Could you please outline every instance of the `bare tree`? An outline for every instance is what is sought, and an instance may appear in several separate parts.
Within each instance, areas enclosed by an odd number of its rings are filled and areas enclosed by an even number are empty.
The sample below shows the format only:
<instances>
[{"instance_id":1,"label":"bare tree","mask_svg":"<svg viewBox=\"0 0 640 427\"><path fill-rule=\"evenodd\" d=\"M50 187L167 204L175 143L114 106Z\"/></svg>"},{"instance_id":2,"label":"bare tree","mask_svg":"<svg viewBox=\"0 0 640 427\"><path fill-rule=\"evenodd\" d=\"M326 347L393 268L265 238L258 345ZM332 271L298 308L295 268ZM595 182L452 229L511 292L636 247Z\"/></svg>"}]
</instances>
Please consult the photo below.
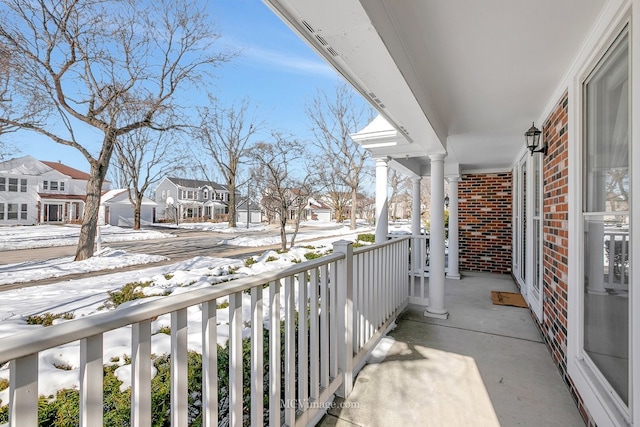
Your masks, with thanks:
<instances>
[{"instance_id":1,"label":"bare tree","mask_svg":"<svg viewBox=\"0 0 640 427\"><path fill-rule=\"evenodd\" d=\"M368 152L350 138L350 134L355 133L373 118L373 109L356 107L353 91L348 88L346 84L338 84L334 96L330 98L325 92L319 92L313 100L306 108L306 114L310 122L315 138L314 144L320 149L324 156L323 162L351 193L351 230L356 228L356 213L358 205L357 196L361 186L363 174L367 161L370 157Z\"/></svg>"},{"instance_id":2,"label":"bare tree","mask_svg":"<svg viewBox=\"0 0 640 427\"><path fill-rule=\"evenodd\" d=\"M10 86L10 101L5 114L0 115L0 125L11 126L39 133L60 144L73 147L83 154L90 166L84 215L75 260L83 260L93 255L101 190L117 140L132 131L140 128L169 129L178 125L171 121L172 113L178 109L179 89L198 83L213 67L229 60L232 54L216 52L212 44L220 37L214 32L202 5L198 5L191 0L164 0L149 2L107 0L65 1L55 2L24 0L6 0L0 7L3 18L0 22L0 44L10 52L13 63L20 64L22 74ZM101 141L91 144L96 134Z\"/></svg>"},{"instance_id":3,"label":"bare tree","mask_svg":"<svg viewBox=\"0 0 640 427\"><path fill-rule=\"evenodd\" d=\"M269 216L277 218L280 226L281 250L287 250L287 239L286 228L288 221L292 222L294 229L291 239L291 246L294 246L303 212L313 194L314 186L312 176L308 171L303 161L305 157L302 145L298 142L284 137L278 133L273 133L273 142L260 142L255 145L252 151L252 155L256 168L256 183L262 195L262 206L267 212Z\"/></svg>"},{"instance_id":4,"label":"bare tree","mask_svg":"<svg viewBox=\"0 0 640 427\"><path fill-rule=\"evenodd\" d=\"M215 97L209 96L211 106L199 109L200 124L194 131L194 137L201 142L203 148L208 158L212 158L220 171L229 190L229 227L236 227L236 190L241 185L238 181L241 165L247 161L250 140L264 123L256 118L255 114L249 117L250 104L246 98L239 103L226 107L220 106L218 101ZM208 163L200 161L202 171L206 176Z\"/></svg>"},{"instance_id":5,"label":"bare tree","mask_svg":"<svg viewBox=\"0 0 640 427\"><path fill-rule=\"evenodd\" d=\"M345 212L351 200L351 193L348 188L343 184L343 180L338 176L334 174L331 165L321 161L317 167L318 178L323 182L326 191L327 203L332 209L335 214L336 221L340 223L344 221Z\"/></svg>"},{"instance_id":6,"label":"bare tree","mask_svg":"<svg viewBox=\"0 0 640 427\"><path fill-rule=\"evenodd\" d=\"M402 174L395 169L391 169L388 176L389 185L391 188L391 194L390 199L392 207L391 217L395 220L398 216L397 211L399 203L399 196L402 194L406 195L408 191L412 187L412 183L410 178Z\"/></svg>"},{"instance_id":7,"label":"bare tree","mask_svg":"<svg viewBox=\"0 0 640 427\"><path fill-rule=\"evenodd\" d=\"M127 188L129 199L134 209L134 220L133 229L139 230L142 204L143 199L152 185L158 182L161 178L183 170L186 159L185 150L174 132L160 132L147 128L139 128L118 138L116 145L115 161L113 169L120 188Z\"/></svg>"}]
</instances>

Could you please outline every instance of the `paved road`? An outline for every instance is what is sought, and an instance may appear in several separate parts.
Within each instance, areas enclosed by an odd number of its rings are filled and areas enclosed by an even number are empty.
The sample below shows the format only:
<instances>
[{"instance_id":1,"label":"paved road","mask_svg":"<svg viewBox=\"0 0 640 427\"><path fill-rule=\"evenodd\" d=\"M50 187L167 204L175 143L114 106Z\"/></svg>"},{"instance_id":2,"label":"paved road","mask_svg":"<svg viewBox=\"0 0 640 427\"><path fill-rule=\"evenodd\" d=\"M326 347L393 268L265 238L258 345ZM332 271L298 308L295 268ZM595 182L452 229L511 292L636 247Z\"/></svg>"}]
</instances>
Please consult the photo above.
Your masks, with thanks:
<instances>
[{"instance_id":1,"label":"paved road","mask_svg":"<svg viewBox=\"0 0 640 427\"><path fill-rule=\"evenodd\" d=\"M113 273L115 271L131 271L155 266L171 264L198 256L206 256L232 258L244 258L261 253L270 249L278 249L280 245L253 247L243 247L221 244L223 240L233 238L232 234L193 230L181 230L171 230L176 237L160 239L145 240L122 242L113 242L102 244L111 248L125 250L131 253L135 253L165 256L170 259L156 263L139 265L120 268L116 270L107 270L75 274L57 278L46 279L24 283L0 285L0 291L52 283ZM76 246L63 246L57 247L7 251L0 256L0 265L31 261L45 260L75 255ZM278 235L280 231L276 228L254 233L255 237L260 237Z\"/></svg>"}]
</instances>

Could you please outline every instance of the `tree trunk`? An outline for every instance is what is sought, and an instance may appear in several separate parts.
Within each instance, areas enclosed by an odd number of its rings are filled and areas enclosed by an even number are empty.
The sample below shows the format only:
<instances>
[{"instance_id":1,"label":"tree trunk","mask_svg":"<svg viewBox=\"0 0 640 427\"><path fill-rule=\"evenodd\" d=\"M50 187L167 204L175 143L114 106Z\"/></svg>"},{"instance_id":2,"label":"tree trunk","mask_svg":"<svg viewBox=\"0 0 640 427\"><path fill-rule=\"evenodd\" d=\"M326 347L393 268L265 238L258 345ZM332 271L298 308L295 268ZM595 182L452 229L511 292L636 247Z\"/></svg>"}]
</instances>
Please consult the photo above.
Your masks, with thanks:
<instances>
[{"instance_id":1,"label":"tree trunk","mask_svg":"<svg viewBox=\"0 0 640 427\"><path fill-rule=\"evenodd\" d=\"M141 210L143 198L144 196L141 194L137 194L134 206L134 220L133 229L135 230L139 230L141 225L140 223L141 215Z\"/></svg>"},{"instance_id":2,"label":"tree trunk","mask_svg":"<svg viewBox=\"0 0 640 427\"><path fill-rule=\"evenodd\" d=\"M285 215L280 217L280 227L281 247L282 251L286 251L287 247L286 225L287 221L286 220L287 217L285 213Z\"/></svg>"},{"instance_id":3,"label":"tree trunk","mask_svg":"<svg viewBox=\"0 0 640 427\"><path fill-rule=\"evenodd\" d=\"M92 163L90 176L87 183L86 192L86 198L82 224L75 258L75 262L87 259L93 256L96 236L98 217L102 187L106 175L108 162L104 165L97 161Z\"/></svg>"},{"instance_id":4,"label":"tree trunk","mask_svg":"<svg viewBox=\"0 0 640 427\"><path fill-rule=\"evenodd\" d=\"M352 199L351 220L350 229L355 230L356 228L356 219L357 199L357 190L353 188L352 193Z\"/></svg>"},{"instance_id":5,"label":"tree trunk","mask_svg":"<svg viewBox=\"0 0 640 427\"><path fill-rule=\"evenodd\" d=\"M235 183L236 182L232 183L228 182L229 196L229 205L228 212L229 216L228 223L228 227L231 228L236 227L236 206L235 187Z\"/></svg>"}]
</instances>

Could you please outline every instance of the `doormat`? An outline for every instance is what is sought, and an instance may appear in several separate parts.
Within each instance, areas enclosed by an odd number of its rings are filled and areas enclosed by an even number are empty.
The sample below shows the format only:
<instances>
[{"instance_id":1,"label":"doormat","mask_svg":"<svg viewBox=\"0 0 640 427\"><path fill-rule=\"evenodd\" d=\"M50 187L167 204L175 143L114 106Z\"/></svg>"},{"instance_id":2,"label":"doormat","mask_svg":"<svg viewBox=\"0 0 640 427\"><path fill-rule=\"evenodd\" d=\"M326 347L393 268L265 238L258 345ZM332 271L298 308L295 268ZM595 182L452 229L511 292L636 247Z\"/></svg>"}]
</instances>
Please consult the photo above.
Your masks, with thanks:
<instances>
[{"instance_id":1,"label":"doormat","mask_svg":"<svg viewBox=\"0 0 640 427\"><path fill-rule=\"evenodd\" d=\"M513 306L517 307L528 308L528 304L520 293L507 292L499 291L491 291L491 295L492 299L494 305L502 305Z\"/></svg>"}]
</instances>

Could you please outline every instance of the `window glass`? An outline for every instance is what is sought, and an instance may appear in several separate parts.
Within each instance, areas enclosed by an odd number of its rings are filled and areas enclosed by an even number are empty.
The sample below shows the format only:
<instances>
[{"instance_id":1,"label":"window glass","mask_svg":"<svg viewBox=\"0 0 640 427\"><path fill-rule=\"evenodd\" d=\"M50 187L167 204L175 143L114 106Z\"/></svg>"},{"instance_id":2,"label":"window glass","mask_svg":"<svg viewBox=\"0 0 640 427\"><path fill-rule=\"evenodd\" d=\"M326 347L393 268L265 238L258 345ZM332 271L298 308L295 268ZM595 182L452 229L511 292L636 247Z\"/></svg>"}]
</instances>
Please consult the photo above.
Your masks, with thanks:
<instances>
[{"instance_id":1,"label":"window glass","mask_svg":"<svg viewBox=\"0 0 640 427\"><path fill-rule=\"evenodd\" d=\"M22 220L26 220L27 219L28 205L26 204L22 204L21 207L21 218Z\"/></svg>"},{"instance_id":2,"label":"window glass","mask_svg":"<svg viewBox=\"0 0 640 427\"><path fill-rule=\"evenodd\" d=\"M5 218L5 205L2 203L0 203L0 220L4 220Z\"/></svg>"},{"instance_id":3,"label":"window glass","mask_svg":"<svg viewBox=\"0 0 640 427\"><path fill-rule=\"evenodd\" d=\"M17 192L18 190L18 179L16 178L9 178L9 191L12 192Z\"/></svg>"},{"instance_id":4,"label":"window glass","mask_svg":"<svg viewBox=\"0 0 640 427\"><path fill-rule=\"evenodd\" d=\"M6 191L6 178L2 177L0 177L0 191Z\"/></svg>"},{"instance_id":5,"label":"window glass","mask_svg":"<svg viewBox=\"0 0 640 427\"><path fill-rule=\"evenodd\" d=\"M20 192L27 192L27 179L21 179L20 182Z\"/></svg>"},{"instance_id":6,"label":"window glass","mask_svg":"<svg viewBox=\"0 0 640 427\"><path fill-rule=\"evenodd\" d=\"M18 204L7 204L7 220L17 220L18 218Z\"/></svg>"},{"instance_id":7,"label":"window glass","mask_svg":"<svg viewBox=\"0 0 640 427\"><path fill-rule=\"evenodd\" d=\"M60 191L64 191L65 189L65 184L64 182L60 182L59 185L59 187Z\"/></svg>"},{"instance_id":8,"label":"window glass","mask_svg":"<svg viewBox=\"0 0 640 427\"><path fill-rule=\"evenodd\" d=\"M629 405L629 286L631 242L629 238L629 135L630 118L629 97L629 45L627 31L617 40L584 83L585 112L584 169L583 173L584 287L583 347L586 354L624 405Z\"/></svg>"},{"instance_id":9,"label":"window glass","mask_svg":"<svg viewBox=\"0 0 640 427\"><path fill-rule=\"evenodd\" d=\"M58 189L58 182L56 181L51 181L50 184L50 190L55 191L59 190Z\"/></svg>"},{"instance_id":10,"label":"window glass","mask_svg":"<svg viewBox=\"0 0 640 427\"><path fill-rule=\"evenodd\" d=\"M44 181L43 182L43 190L48 190L48 181L46 180Z\"/></svg>"}]
</instances>

